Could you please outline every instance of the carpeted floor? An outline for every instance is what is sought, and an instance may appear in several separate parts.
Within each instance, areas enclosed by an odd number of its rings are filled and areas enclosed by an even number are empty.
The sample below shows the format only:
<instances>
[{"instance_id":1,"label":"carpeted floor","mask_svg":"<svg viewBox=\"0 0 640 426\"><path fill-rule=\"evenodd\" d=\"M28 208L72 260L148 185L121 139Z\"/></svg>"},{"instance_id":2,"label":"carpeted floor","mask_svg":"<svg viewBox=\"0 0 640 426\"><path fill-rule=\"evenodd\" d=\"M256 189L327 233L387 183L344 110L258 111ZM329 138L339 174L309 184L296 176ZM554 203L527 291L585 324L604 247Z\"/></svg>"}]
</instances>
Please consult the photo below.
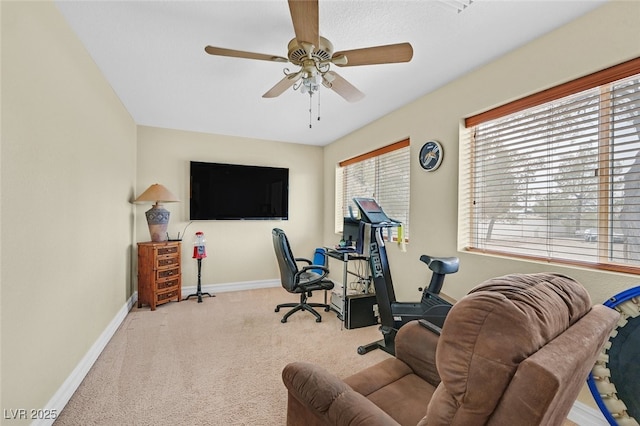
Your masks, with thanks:
<instances>
[{"instance_id":1,"label":"carpeted floor","mask_svg":"<svg viewBox=\"0 0 640 426\"><path fill-rule=\"evenodd\" d=\"M357 354L357 346L379 339L380 334L376 326L351 330L343 329L334 312L320 311L324 320L318 324L310 313L295 313L285 325L279 321L286 310L274 313L275 304L298 300L296 296L277 288L221 293L198 304L195 299L162 305L152 312L146 306L131 311L56 421L56 425L284 425L286 421L286 390L281 381L281 370L289 361L304 360L322 365L342 378L388 357L383 351L374 351L363 356ZM315 293L313 301L322 301L322 293Z\"/></svg>"},{"instance_id":2,"label":"carpeted floor","mask_svg":"<svg viewBox=\"0 0 640 426\"><path fill-rule=\"evenodd\" d=\"M288 362L306 360L323 366L341 378L390 356L379 349L363 356L357 354L357 347L381 338L376 326L351 330L343 329L335 314L321 311L324 320L320 323L309 313L295 313L285 325L279 321L286 310L274 313L275 304L298 300L280 288L218 293L214 298L205 297L200 305L195 299L163 305L153 312L147 307L131 311L56 421L55 426L72 425L223 425L228 426L243 425L278 426L286 424L286 390L281 381L281 370ZM322 293L316 293L312 301L322 301ZM563 426L576 425L568 420Z\"/></svg>"}]
</instances>

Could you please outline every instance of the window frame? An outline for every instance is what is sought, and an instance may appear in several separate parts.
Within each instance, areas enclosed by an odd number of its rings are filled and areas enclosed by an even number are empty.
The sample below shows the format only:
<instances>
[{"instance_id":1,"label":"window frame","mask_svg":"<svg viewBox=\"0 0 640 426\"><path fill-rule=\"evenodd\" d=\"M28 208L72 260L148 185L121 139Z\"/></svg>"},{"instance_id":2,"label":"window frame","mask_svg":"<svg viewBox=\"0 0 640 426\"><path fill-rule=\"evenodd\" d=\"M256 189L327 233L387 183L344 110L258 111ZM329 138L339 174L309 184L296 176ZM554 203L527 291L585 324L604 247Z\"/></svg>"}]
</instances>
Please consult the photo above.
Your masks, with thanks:
<instances>
[{"instance_id":1,"label":"window frame","mask_svg":"<svg viewBox=\"0 0 640 426\"><path fill-rule=\"evenodd\" d=\"M473 247L474 218L473 205L474 192L472 178L475 166L473 134L475 127L484 123L506 117L512 114L534 107L550 103L590 89L605 88L609 91L612 83L640 74L640 57L639 57L531 95L466 118L461 129L461 141L469 141L469 151L462 155L460 164L469 167L469 171L460 170L460 205L461 211L459 223L459 247L466 251L499 255L517 259L541 261L550 263L572 265L595 269L636 274L640 274L640 266L603 260L608 257L605 245L611 242L605 239L599 239L597 261L593 262L525 254L500 250ZM598 140L599 184L599 192L610 183L608 172L614 160L610 158L609 143L603 144L606 137L599 136ZM598 194L598 227L603 227L609 231L611 226L611 212L607 211L608 205L603 200L607 199L614 190L609 188L606 193ZM608 123L603 122L602 133L609 133ZM470 181L464 182L463 175Z\"/></svg>"}]
</instances>

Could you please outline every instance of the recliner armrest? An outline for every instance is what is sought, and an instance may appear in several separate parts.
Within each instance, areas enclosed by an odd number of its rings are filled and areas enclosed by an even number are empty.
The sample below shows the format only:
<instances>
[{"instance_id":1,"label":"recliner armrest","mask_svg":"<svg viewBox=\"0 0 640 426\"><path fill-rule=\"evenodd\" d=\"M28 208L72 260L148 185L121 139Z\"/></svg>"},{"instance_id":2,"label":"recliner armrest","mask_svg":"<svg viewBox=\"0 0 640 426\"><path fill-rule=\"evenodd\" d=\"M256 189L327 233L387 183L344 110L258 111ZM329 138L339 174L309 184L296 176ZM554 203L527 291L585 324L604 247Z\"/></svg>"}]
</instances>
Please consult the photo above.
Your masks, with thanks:
<instances>
[{"instance_id":1,"label":"recliner armrest","mask_svg":"<svg viewBox=\"0 0 640 426\"><path fill-rule=\"evenodd\" d=\"M426 328L434 333L438 335L440 335L442 331L441 327L439 327L432 323L423 319L419 319L418 322L420 325Z\"/></svg>"},{"instance_id":2,"label":"recliner armrest","mask_svg":"<svg viewBox=\"0 0 640 426\"><path fill-rule=\"evenodd\" d=\"M308 412L309 418L287 418L287 425L318 423L309 419L313 419L328 424L347 424L351 426L398 426L397 422L367 398L355 391L340 379L319 366L304 362L295 362L287 365L283 370L282 375L283 381L289 392L289 398L295 398Z\"/></svg>"},{"instance_id":3,"label":"recliner armrest","mask_svg":"<svg viewBox=\"0 0 640 426\"><path fill-rule=\"evenodd\" d=\"M435 356L439 335L433 330L422 325L417 321L411 321L400 328L395 339L395 350L396 358L406 363L413 371L416 374L434 386L437 386L441 382L436 366Z\"/></svg>"}]
</instances>

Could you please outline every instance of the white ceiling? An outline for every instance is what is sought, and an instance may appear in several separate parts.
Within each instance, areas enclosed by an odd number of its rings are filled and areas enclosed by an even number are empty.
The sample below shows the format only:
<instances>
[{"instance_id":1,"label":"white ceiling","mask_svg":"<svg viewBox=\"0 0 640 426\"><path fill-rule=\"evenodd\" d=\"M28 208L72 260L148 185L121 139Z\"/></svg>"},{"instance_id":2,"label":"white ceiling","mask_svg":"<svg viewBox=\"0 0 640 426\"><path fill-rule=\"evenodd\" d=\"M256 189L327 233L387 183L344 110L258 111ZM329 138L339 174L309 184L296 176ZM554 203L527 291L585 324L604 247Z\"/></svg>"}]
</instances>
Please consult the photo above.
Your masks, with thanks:
<instances>
[{"instance_id":1,"label":"white ceiling","mask_svg":"<svg viewBox=\"0 0 640 426\"><path fill-rule=\"evenodd\" d=\"M318 105L314 95L312 129L309 128L309 97L291 89L273 100L260 97L283 77L283 68L297 69L291 64L207 55L203 49L207 45L287 57L287 43L295 36L286 0L234 1L67 1L57 0L56 4L87 49L137 124L151 126L315 145L325 145L357 129L468 72L600 6L605 0L475 0L460 13L455 6L469 1L444 0L382 1L319 0L320 35L329 39L337 51L410 41L415 52L410 63L331 68L367 95L358 103L349 103L332 91L320 87L320 121L316 120Z\"/></svg>"}]
</instances>

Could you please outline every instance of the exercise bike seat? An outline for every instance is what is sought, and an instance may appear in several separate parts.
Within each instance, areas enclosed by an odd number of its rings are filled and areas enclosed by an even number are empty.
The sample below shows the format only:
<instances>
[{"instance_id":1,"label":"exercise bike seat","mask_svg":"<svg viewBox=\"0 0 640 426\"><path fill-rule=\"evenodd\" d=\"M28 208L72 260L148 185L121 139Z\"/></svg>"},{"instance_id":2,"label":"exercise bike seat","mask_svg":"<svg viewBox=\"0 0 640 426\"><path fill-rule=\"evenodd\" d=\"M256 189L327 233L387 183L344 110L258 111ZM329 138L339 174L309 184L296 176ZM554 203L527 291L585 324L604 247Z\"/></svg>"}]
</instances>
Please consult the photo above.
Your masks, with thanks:
<instances>
[{"instance_id":1,"label":"exercise bike seat","mask_svg":"<svg viewBox=\"0 0 640 426\"><path fill-rule=\"evenodd\" d=\"M457 272L459 268L459 259L456 257L436 257L425 255L420 256L420 261L421 261L428 265L429 269L436 273L443 274L448 274Z\"/></svg>"}]
</instances>

